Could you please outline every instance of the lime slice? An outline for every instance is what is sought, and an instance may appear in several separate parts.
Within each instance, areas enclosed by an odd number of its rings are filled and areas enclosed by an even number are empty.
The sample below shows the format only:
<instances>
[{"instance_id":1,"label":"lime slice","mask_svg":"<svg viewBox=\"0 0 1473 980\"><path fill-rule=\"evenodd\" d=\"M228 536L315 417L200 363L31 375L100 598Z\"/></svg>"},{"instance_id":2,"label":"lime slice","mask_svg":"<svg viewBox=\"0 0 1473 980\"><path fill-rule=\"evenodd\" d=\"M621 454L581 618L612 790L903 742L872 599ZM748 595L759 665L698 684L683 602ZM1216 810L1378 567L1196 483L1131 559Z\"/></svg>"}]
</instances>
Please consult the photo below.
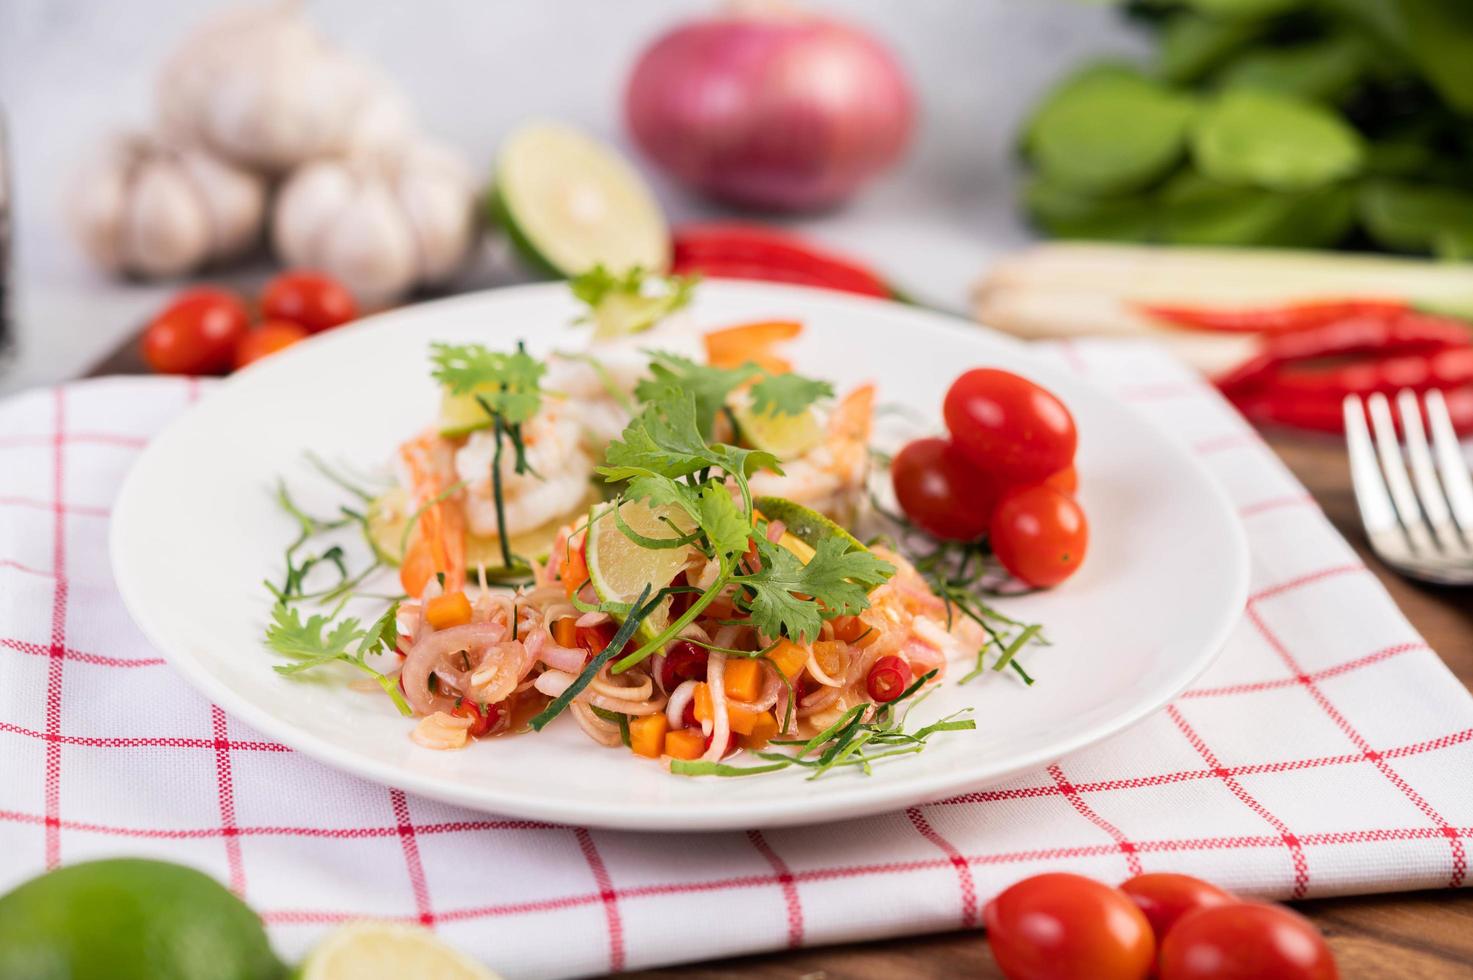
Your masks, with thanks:
<instances>
[{"instance_id":1,"label":"lime slice","mask_svg":"<svg viewBox=\"0 0 1473 980\"><path fill-rule=\"evenodd\" d=\"M399 980L412 977L427 980L500 980L498 975L444 943L427 930L416 926L375 922L362 922L341 928L332 933L313 950L298 972L299 980Z\"/></svg>"},{"instance_id":2,"label":"lime slice","mask_svg":"<svg viewBox=\"0 0 1473 980\"><path fill-rule=\"evenodd\" d=\"M507 138L496 164L491 201L493 217L505 228L514 245L532 263L564 276L578 275L601 263L614 272L637 267L662 273L670 262L670 239L665 219L651 193L636 172L614 151L569 127L545 122L525 125Z\"/></svg>"},{"instance_id":3,"label":"lime slice","mask_svg":"<svg viewBox=\"0 0 1473 980\"><path fill-rule=\"evenodd\" d=\"M194 980L205 977L228 977L243 980L277 980L283 969L270 947L258 915L211 877L180 865L143 859L111 859L74 864L32 879L0 898L0 978L64 977L121 980Z\"/></svg>"},{"instance_id":4,"label":"lime slice","mask_svg":"<svg viewBox=\"0 0 1473 980\"><path fill-rule=\"evenodd\" d=\"M782 460L794 459L821 443L825 433L812 407L796 414L758 413L748 405L734 407L733 412L743 442L752 448L770 452Z\"/></svg>"},{"instance_id":5,"label":"lime slice","mask_svg":"<svg viewBox=\"0 0 1473 980\"><path fill-rule=\"evenodd\" d=\"M784 524L786 531L811 548L816 548L822 540L832 537L838 537L848 543L848 550L868 551L867 547L844 528L826 516L812 509L785 498L766 496L755 498L753 503L755 508L771 521L780 521Z\"/></svg>"},{"instance_id":6,"label":"lime slice","mask_svg":"<svg viewBox=\"0 0 1473 980\"><path fill-rule=\"evenodd\" d=\"M648 585L654 591L669 585L697 552L694 546L654 549L641 547L622 532L615 521L613 507L607 507L593 516L587 540L586 559L592 584L600 600L607 603L632 604ZM651 538L668 539L676 535L675 527L687 534L694 526L688 515L674 504L652 508L642 502L624 502L620 512L625 524L638 534ZM644 640L654 639L669 622L671 599L667 599L640 624L639 635Z\"/></svg>"},{"instance_id":7,"label":"lime slice","mask_svg":"<svg viewBox=\"0 0 1473 980\"><path fill-rule=\"evenodd\" d=\"M400 488L393 488L369 503L365 516L366 535L372 548L384 563L396 566L403 560L402 547L404 528L414 508L407 492ZM572 517L597 499L597 492L590 487L588 495L567 515L528 531L513 535L509 543L513 555L540 558L546 555L562 526L572 522ZM468 534L466 540L466 563L472 581L476 580L475 570L483 565L486 569L488 578L521 577L521 569L505 570L498 537Z\"/></svg>"},{"instance_id":8,"label":"lime slice","mask_svg":"<svg viewBox=\"0 0 1473 980\"><path fill-rule=\"evenodd\" d=\"M476 399L475 392L455 394L447 390L443 392L437 424L439 434L446 439L459 439L479 429L489 428L492 424L492 419Z\"/></svg>"}]
</instances>

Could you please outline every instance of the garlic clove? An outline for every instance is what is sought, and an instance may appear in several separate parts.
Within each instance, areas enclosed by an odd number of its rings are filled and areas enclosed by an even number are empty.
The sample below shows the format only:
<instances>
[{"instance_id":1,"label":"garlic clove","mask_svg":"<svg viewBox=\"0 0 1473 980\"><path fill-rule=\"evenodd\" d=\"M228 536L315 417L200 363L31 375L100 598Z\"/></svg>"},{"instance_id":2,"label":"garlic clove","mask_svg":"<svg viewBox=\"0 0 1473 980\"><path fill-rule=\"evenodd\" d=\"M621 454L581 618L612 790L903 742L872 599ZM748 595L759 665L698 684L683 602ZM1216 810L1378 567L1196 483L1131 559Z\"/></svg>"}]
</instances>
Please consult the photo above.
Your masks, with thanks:
<instances>
[{"instance_id":1,"label":"garlic clove","mask_svg":"<svg viewBox=\"0 0 1473 980\"><path fill-rule=\"evenodd\" d=\"M178 155L179 166L193 188L209 219L211 259L227 258L248 250L259 239L263 223L266 195L265 182L253 174L232 167L199 150L185 150Z\"/></svg>"},{"instance_id":2,"label":"garlic clove","mask_svg":"<svg viewBox=\"0 0 1473 980\"><path fill-rule=\"evenodd\" d=\"M396 195L416 241L419 260L419 281L432 284L444 281L460 269L475 233L473 180L469 170L455 154L435 144L422 144L405 162L395 183Z\"/></svg>"},{"instance_id":3,"label":"garlic clove","mask_svg":"<svg viewBox=\"0 0 1473 980\"><path fill-rule=\"evenodd\" d=\"M209 253L210 233L208 218L187 179L177 165L167 160L154 160L142 166L130 190L121 226L119 240L124 269L150 276L173 276L185 273L202 263Z\"/></svg>"},{"instance_id":4,"label":"garlic clove","mask_svg":"<svg viewBox=\"0 0 1473 980\"><path fill-rule=\"evenodd\" d=\"M357 191L357 179L337 161L328 160L309 164L295 172L280 190L273 214L273 242L280 258L288 265L307 266L318 265L322 243L332 222L353 200Z\"/></svg>"},{"instance_id":5,"label":"garlic clove","mask_svg":"<svg viewBox=\"0 0 1473 980\"><path fill-rule=\"evenodd\" d=\"M352 201L339 213L326 230L317 254L320 267L338 278L366 305L374 305L399 297L413 285L417 266L416 244L405 218L396 205L387 187L381 181L364 181Z\"/></svg>"},{"instance_id":6,"label":"garlic clove","mask_svg":"<svg viewBox=\"0 0 1473 980\"><path fill-rule=\"evenodd\" d=\"M107 271L118 272L124 266L120 246L121 230L130 187L130 181L134 160L126 140L114 139L102 148L95 159L77 173L68 190L66 205L68 224L77 243L89 258Z\"/></svg>"}]
</instances>

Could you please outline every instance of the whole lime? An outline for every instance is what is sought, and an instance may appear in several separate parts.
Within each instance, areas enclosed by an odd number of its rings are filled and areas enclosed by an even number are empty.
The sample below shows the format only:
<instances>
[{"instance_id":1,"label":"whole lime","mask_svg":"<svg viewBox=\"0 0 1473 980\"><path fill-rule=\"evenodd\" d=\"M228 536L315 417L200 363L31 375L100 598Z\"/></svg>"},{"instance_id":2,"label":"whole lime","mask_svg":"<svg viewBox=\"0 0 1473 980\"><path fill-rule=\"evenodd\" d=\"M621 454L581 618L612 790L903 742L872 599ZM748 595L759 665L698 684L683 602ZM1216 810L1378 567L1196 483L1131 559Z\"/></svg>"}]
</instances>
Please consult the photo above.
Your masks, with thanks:
<instances>
[{"instance_id":1,"label":"whole lime","mask_svg":"<svg viewBox=\"0 0 1473 980\"><path fill-rule=\"evenodd\" d=\"M176 864L140 859L114 859L75 864L30 880L0 898L0 980L274 980L285 970L270 948L260 920L252 910L209 876Z\"/></svg>"}]
</instances>

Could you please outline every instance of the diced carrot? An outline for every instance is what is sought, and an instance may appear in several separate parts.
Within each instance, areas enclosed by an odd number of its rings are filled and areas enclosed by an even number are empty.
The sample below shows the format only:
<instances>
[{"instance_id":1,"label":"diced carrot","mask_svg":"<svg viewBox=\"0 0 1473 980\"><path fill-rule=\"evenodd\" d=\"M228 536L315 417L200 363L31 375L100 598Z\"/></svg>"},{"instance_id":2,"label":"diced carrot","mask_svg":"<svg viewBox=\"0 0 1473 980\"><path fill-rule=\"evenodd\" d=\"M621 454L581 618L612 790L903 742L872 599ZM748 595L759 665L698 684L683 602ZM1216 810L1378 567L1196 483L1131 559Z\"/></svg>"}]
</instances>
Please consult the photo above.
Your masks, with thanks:
<instances>
[{"instance_id":1,"label":"diced carrot","mask_svg":"<svg viewBox=\"0 0 1473 980\"><path fill-rule=\"evenodd\" d=\"M844 616L835 618L831 622L835 638L852 644L867 631L867 626L856 616Z\"/></svg>"},{"instance_id":2,"label":"diced carrot","mask_svg":"<svg viewBox=\"0 0 1473 980\"><path fill-rule=\"evenodd\" d=\"M698 721L711 721L714 713L712 698L709 685L705 683L698 683L694 689L693 695L694 715Z\"/></svg>"},{"instance_id":3,"label":"diced carrot","mask_svg":"<svg viewBox=\"0 0 1473 980\"><path fill-rule=\"evenodd\" d=\"M813 644L812 650L814 659L821 671L833 678L841 669L840 651L843 644L831 641L818 641Z\"/></svg>"},{"instance_id":4,"label":"diced carrot","mask_svg":"<svg viewBox=\"0 0 1473 980\"><path fill-rule=\"evenodd\" d=\"M743 735L751 734L762 718L767 712L744 707L734 702L728 702L727 706L729 726L733 732Z\"/></svg>"},{"instance_id":5,"label":"diced carrot","mask_svg":"<svg viewBox=\"0 0 1473 980\"><path fill-rule=\"evenodd\" d=\"M554 621L551 631L554 639L560 646L571 647L577 642L577 629L575 616L563 616Z\"/></svg>"},{"instance_id":6,"label":"diced carrot","mask_svg":"<svg viewBox=\"0 0 1473 980\"><path fill-rule=\"evenodd\" d=\"M725 667L724 678L725 689L728 696L737 700L749 702L754 701L760 696L762 685L761 663L754 659L733 659L728 661Z\"/></svg>"},{"instance_id":7,"label":"diced carrot","mask_svg":"<svg viewBox=\"0 0 1473 980\"><path fill-rule=\"evenodd\" d=\"M788 640L782 640L768 656L781 673L790 680L794 679L799 673L807 662L809 652L807 648Z\"/></svg>"},{"instance_id":8,"label":"diced carrot","mask_svg":"<svg viewBox=\"0 0 1473 980\"><path fill-rule=\"evenodd\" d=\"M659 758L662 753L668 730L668 722L663 712L631 719L629 724L630 749L636 754L650 758Z\"/></svg>"},{"instance_id":9,"label":"diced carrot","mask_svg":"<svg viewBox=\"0 0 1473 980\"><path fill-rule=\"evenodd\" d=\"M772 711L766 711L759 714L755 720L749 732L743 734L739 741L742 747L749 750L758 750L764 748L770 739L777 735L778 723Z\"/></svg>"},{"instance_id":10,"label":"diced carrot","mask_svg":"<svg viewBox=\"0 0 1473 980\"><path fill-rule=\"evenodd\" d=\"M705 737L699 729L680 729L666 733L664 740L664 754L674 759L693 760L701 758L705 751Z\"/></svg>"},{"instance_id":11,"label":"diced carrot","mask_svg":"<svg viewBox=\"0 0 1473 980\"><path fill-rule=\"evenodd\" d=\"M424 610L425 619L433 629L439 630L469 624L472 618L472 606L465 592L456 592L431 598L425 605Z\"/></svg>"},{"instance_id":12,"label":"diced carrot","mask_svg":"<svg viewBox=\"0 0 1473 980\"><path fill-rule=\"evenodd\" d=\"M704 336L709 363L713 366L731 368L753 360L762 363L764 357L771 357L768 350L778 343L796 338L801 333L802 325L794 321L762 321L711 331ZM774 357L773 367L786 362Z\"/></svg>"}]
</instances>

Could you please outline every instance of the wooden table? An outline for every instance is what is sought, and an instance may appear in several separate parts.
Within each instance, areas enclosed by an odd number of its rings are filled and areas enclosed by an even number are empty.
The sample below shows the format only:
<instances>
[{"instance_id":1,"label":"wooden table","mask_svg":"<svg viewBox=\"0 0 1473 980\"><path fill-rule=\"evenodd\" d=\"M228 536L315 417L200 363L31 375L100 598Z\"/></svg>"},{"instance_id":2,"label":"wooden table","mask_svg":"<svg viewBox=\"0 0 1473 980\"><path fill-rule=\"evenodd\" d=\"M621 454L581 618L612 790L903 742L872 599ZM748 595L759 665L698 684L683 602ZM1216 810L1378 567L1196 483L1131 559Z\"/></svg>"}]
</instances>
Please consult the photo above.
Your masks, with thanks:
<instances>
[{"instance_id":1,"label":"wooden table","mask_svg":"<svg viewBox=\"0 0 1473 980\"><path fill-rule=\"evenodd\" d=\"M1473 977L1473 893L1441 891L1302 902L1296 905L1327 933L1344 978L1396 977L1400 980L1435 980ZM1473 689L1473 592L1423 586L1398 577L1378 562L1364 546L1342 446L1333 440L1278 435L1270 437L1270 444L1304 484L1335 525L1372 568L1409 619L1463 683ZM1000 977L980 932L956 932L934 935L769 954L631 974L642 978L826 978L851 978ZM96 366L89 375L144 372L136 343L127 344Z\"/></svg>"}]
</instances>

